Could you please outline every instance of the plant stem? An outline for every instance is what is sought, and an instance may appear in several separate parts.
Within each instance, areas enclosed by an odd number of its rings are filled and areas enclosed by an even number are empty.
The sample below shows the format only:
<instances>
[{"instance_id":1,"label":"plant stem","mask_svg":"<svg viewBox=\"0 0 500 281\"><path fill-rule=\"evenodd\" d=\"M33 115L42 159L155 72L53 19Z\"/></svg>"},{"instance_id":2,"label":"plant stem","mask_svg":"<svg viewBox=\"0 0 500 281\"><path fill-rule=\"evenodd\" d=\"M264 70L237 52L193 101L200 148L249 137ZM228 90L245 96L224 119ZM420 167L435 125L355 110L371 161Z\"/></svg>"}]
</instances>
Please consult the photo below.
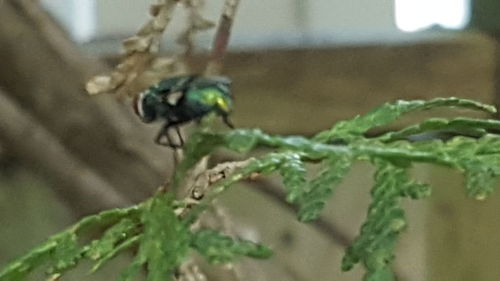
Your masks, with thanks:
<instances>
[{"instance_id":1,"label":"plant stem","mask_svg":"<svg viewBox=\"0 0 500 281\"><path fill-rule=\"evenodd\" d=\"M213 44L211 55L205 71L205 75L216 75L220 74L222 68L223 58L228 46L229 40L231 34L231 30L240 0L226 0L224 5L223 12L220 19Z\"/></svg>"}]
</instances>

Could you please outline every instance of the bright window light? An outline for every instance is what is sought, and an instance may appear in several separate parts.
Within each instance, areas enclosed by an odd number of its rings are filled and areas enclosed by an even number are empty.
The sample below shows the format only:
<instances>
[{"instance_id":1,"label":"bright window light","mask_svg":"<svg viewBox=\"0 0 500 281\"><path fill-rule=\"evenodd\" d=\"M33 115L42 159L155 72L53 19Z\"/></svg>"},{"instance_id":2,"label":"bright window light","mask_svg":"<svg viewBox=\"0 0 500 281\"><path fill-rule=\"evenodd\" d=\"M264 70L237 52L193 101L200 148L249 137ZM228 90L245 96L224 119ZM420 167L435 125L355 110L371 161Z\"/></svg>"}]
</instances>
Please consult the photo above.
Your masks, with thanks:
<instances>
[{"instance_id":1,"label":"bright window light","mask_svg":"<svg viewBox=\"0 0 500 281\"><path fill-rule=\"evenodd\" d=\"M396 24L399 29L405 32L413 32L422 30L437 25L449 29L463 29L469 21L470 17L470 0L395 0L395 12Z\"/></svg>"},{"instance_id":2,"label":"bright window light","mask_svg":"<svg viewBox=\"0 0 500 281\"><path fill-rule=\"evenodd\" d=\"M75 40L83 42L90 40L95 34L96 30L96 13L97 13L95 0L73 0L73 11L74 13L72 31Z\"/></svg>"},{"instance_id":3,"label":"bright window light","mask_svg":"<svg viewBox=\"0 0 500 281\"><path fill-rule=\"evenodd\" d=\"M75 40L80 42L84 42L92 39L96 32L96 0L41 0L41 2L48 11L52 13L64 26Z\"/></svg>"}]
</instances>

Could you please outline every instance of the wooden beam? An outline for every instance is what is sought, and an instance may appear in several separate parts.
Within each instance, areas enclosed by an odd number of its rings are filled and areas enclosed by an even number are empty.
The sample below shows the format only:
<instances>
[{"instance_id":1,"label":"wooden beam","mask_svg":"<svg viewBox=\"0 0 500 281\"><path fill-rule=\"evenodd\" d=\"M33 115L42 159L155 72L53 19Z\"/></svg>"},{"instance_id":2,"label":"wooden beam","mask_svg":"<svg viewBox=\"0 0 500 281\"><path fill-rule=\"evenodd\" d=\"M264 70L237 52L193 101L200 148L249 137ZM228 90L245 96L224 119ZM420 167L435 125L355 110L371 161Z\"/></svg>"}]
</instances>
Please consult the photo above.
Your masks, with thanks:
<instances>
[{"instance_id":1,"label":"wooden beam","mask_svg":"<svg viewBox=\"0 0 500 281\"><path fill-rule=\"evenodd\" d=\"M494 41L485 36L474 34L469 34L447 42L432 42L398 46L374 46L328 49L264 51L257 53L242 53L229 55L226 61L225 71L234 81L233 89L236 105L234 116L236 125L240 127L260 127L267 131L283 133L301 133L310 134L329 127L337 121L350 118L357 114L361 114L385 102L400 99L425 99L452 96L475 99L485 102L494 102L493 75L495 66Z\"/></svg>"}]
</instances>

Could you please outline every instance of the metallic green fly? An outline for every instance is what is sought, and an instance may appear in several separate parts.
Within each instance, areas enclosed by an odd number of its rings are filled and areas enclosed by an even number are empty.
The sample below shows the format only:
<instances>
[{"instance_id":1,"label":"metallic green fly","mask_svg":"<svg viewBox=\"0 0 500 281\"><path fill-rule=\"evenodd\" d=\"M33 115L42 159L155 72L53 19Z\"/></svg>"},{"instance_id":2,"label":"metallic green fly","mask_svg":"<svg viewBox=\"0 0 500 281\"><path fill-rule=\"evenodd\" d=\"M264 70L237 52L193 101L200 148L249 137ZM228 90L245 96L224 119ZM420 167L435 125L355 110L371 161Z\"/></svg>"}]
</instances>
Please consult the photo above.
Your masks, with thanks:
<instances>
[{"instance_id":1,"label":"metallic green fly","mask_svg":"<svg viewBox=\"0 0 500 281\"><path fill-rule=\"evenodd\" d=\"M179 126L191 121L200 121L202 117L212 112L222 117L225 124L232 128L233 126L229 119L229 115L233 107L233 103L229 87L232 81L225 77L205 77L197 75L186 75L167 78L138 95L134 102L134 107L135 111L142 121L148 123L156 121L161 121L165 122L155 139L156 144L169 146L175 148L183 146L183 140L179 132ZM168 133L170 128L175 128L179 137L181 144L175 144Z\"/></svg>"}]
</instances>

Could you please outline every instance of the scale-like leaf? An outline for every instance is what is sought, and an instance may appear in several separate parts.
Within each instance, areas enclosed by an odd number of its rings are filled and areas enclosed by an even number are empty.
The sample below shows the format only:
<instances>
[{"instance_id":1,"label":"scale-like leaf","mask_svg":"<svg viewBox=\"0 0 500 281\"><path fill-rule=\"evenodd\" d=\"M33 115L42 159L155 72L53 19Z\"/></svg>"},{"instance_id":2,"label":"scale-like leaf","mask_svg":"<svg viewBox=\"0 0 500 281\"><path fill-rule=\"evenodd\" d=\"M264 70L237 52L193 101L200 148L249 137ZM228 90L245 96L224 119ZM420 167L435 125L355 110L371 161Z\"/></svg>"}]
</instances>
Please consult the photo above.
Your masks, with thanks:
<instances>
[{"instance_id":1,"label":"scale-like leaf","mask_svg":"<svg viewBox=\"0 0 500 281\"><path fill-rule=\"evenodd\" d=\"M117 245L112 249L108 252L104 253L103 254L97 261L95 265L92 268L90 272L92 273L98 270L109 261L115 257L122 252L136 245L137 245L140 240L141 236L137 235L127 239Z\"/></svg>"},{"instance_id":2,"label":"scale-like leaf","mask_svg":"<svg viewBox=\"0 0 500 281\"><path fill-rule=\"evenodd\" d=\"M25 279L30 272L42 264L49 263L52 271L62 271L72 267L79 258L81 253L76 242L76 237L82 232L90 228L94 228L103 227L114 223L124 217L133 216L141 210L135 206L128 208L107 210L100 213L86 217L65 231L50 238L39 246L33 249L23 256L15 260L5 267L0 273L0 281L20 281Z\"/></svg>"},{"instance_id":3,"label":"scale-like leaf","mask_svg":"<svg viewBox=\"0 0 500 281\"><path fill-rule=\"evenodd\" d=\"M183 160L177 168L175 172L173 181L172 185L174 189L177 189L181 184L183 180L186 176L189 170L195 166L201 159L211 153L216 147L221 146L224 142L224 138L222 135L213 133L199 131L193 133L187 142L184 146L184 150L185 156Z\"/></svg>"},{"instance_id":4,"label":"scale-like leaf","mask_svg":"<svg viewBox=\"0 0 500 281\"><path fill-rule=\"evenodd\" d=\"M106 255L114 249L118 242L125 240L131 236L132 232L138 227L138 222L133 220L129 218L125 218L107 230L100 239L97 239L91 242L89 246L86 249L85 256L93 260L97 260L101 258Z\"/></svg>"},{"instance_id":5,"label":"scale-like leaf","mask_svg":"<svg viewBox=\"0 0 500 281\"><path fill-rule=\"evenodd\" d=\"M409 197L413 199L420 199L428 197L431 195L432 189L429 184L419 183L411 183L401 188L401 192L400 196L403 197Z\"/></svg>"},{"instance_id":6,"label":"scale-like leaf","mask_svg":"<svg viewBox=\"0 0 500 281\"><path fill-rule=\"evenodd\" d=\"M142 222L144 226L144 233L141 239L139 251L137 259L140 265L144 260L147 264L148 276L147 281L165 281L172 280L173 273L185 258L189 247L190 237L189 231L186 225L179 220L175 214L172 205L174 197L170 194L165 195L159 195L153 198L150 203L142 218Z\"/></svg>"},{"instance_id":7,"label":"scale-like leaf","mask_svg":"<svg viewBox=\"0 0 500 281\"><path fill-rule=\"evenodd\" d=\"M308 187L306 190L298 200L300 203L300 207L298 215L300 221L307 222L316 219L325 206L326 202L330 197L334 189L341 181L349 171L353 160L349 155L337 155L333 154L328 158L324 160L323 169L317 177L309 182Z\"/></svg>"},{"instance_id":8,"label":"scale-like leaf","mask_svg":"<svg viewBox=\"0 0 500 281\"><path fill-rule=\"evenodd\" d=\"M56 240L56 246L53 251L51 255L52 264L48 271L51 273L58 273L63 272L69 269L74 267L77 263L79 259L83 258L83 253L82 249L78 246L78 236L74 233L70 232L63 235Z\"/></svg>"},{"instance_id":9,"label":"scale-like leaf","mask_svg":"<svg viewBox=\"0 0 500 281\"><path fill-rule=\"evenodd\" d=\"M249 130L234 130L226 135L225 143L227 147L235 151L245 153L249 151L255 147L259 142L265 134L263 134L261 130L255 129Z\"/></svg>"},{"instance_id":10,"label":"scale-like leaf","mask_svg":"<svg viewBox=\"0 0 500 281\"><path fill-rule=\"evenodd\" d=\"M56 241L53 239L49 239L49 240L37 247L33 249L28 253L24 256L14 261L5 267L0 273L0 281L20 281L24 280L33 269L43 264L49 260L51 254L57 245Z\"/></svg>"},{"instance_id":11,"label":"scale-like leaf","mask_svg":"<svg viewBox=\"0 0 500 281\"><path fill-rule=\"evenodd\" d=\"M124 218L106 231L102 237L93 241L86 247L84 251L87 258L97 261L91 270L91 272L95 272L108 261L122 251L123 251L134 245L137 241L139 236L133 236L137 232L138 224L139 222L134 218Z\"/></svg>"},{"instance_id":12,"label":"scale-like leaf","mask_svg":"<svg viewBox=\"0 0 500 281\"><path fill-rule=\"evenodd\" d=\"M401 130L387 133L377 138L379 140L385 142L390 142L401 139L405 139L409 137L427 132L447 132L466 136L479 137L485 136L489 130L496 130L500 131L500 121L494 120L487 120L463 118L459 118L451 120L440 118L431 118L419 124L408 127Z\"/></svg>"},{"instance_id":13,"label":"scale-like leaf","mask_svg":"<svg viewBox=\"0 0 500 281\"><path fill-rule=\"evenodd\" d=\"M493 192L494 188L495 178L499 176L498 158L489 162L487 156L485 160L482 156L481 162L479 159L463 159L461 163L462 167L465 169L466 185L466 191L469 196L479 200L484 200Z\"/></svg>"},{"instance_id":14,"label":"scale-like leaf","mask_svg":"<svg viewBox=\"0 0 500 281\"><path fill-rule=\"evenodd\" d=\"M121 281L133 281L139 273L142 268L147 261L147 257L138 255L135 258L130 265L129 265L122 271L118 280ZM169 281L169 277L166 277L165 280Z\"/></svg>"},{"instance_id":15,"label":"scale-like leaf","mask_svg":"<svg viewBox=\"0 0 500 281\"><path fill-rule=\"evenodd\" d=\"M211 186L201 203L191 207L180 219L174 212L173 194L160 194L132 208L112 210L85 218L71 228L51 238L43 244L9 265L0 274L0 281L22 281L33 268L48 262L57 279L59 274L75 266L82 257L96 260L95 270L122 251L137 245L139 250L133 262L121 275L121 281L132 281L141 270L146 269L148 281L170 281L177 267L185 260L189 247L196 249L210 261L216 263L231 262L239 256L267 259L272 252L264 246L251 242L232 238L211 230L204 230L190 233L190 224L196 221L212 200L221 194L233 184L254 174L266 175L278 171L283 177L288 196L287 200L299 205L299 217L303 222L317 218L334 189L349 170L352 162L356 160L371 160L377 168L374 187L371 192L372 199L366 219L357 238L347 250L342 267L347 271L360 261L366 269L365 281L393 281L394 277L390 269L394 256L394 248L400 234L406 227L405 214L399 203L401 198L421 199L430 195L431 189L428 185L411 180L407 172L413 163L432 163L457 169L465 174L467 192L477 199L483 199L492 192L494 179L500 175L500 137L489 134L498 131L500 125L499 121L460 118L451 120L443 119L431 119L410 127L375 138L364 137L365 132L374 127L386 125L408 112L438 107L459 107L494 112L493 107L467 100L450 98L427 101L401 101L391 104L386 104L366 114L349 121L340 122L331 129L321 133L310 139L299 136L271 136L257 129L239 129L221 133L201 130L194 133L184 148L185 159L178 167L173 182L174 190L181 185L188 171L201 159L221 146L238 152L248 152L259 146L270 148L272 152L256 158ZM469 136L452 138L446 141L438 140L412 142L405 140L410 136L421 133L440 130ZM79 244L83 230L94 230L107 229L104 235L83 248ZM305 162L320 163L324 166L318 176L307 182ZM180 208L186 207L186 202L175 205Z\"/></svg>"},{"instance_id":16,"label":"scale-like leaf","mask_svg":"<svg viewBox=\"0 0 500 281\"><path fill-rule=\"evenodd\" d=\"M329 130L319 133L313 139L320 142L329 142L338 139L342 139L346 140L362 136L364 133L373 128L387 125L394 121L403 115L410 112L424 110L439 107L457 107L466 108L483 111L490 113L496 113L495 107L470 100L455 98L438 98L427 101L422 100L406 101L400 100L393 103L387 103L377 108L362 116L357 116L351 120L338 122L334 127Z\"/></svg>"},{"instance_id":17,"label":"scale-like leaf","mask_svg":"<svg viewBox=\"0 0 500 281\"><path fill-rule=\"evenodd\" d=\"M393 249L401 231L406 227L406 222L403 209L399 206L399 199L407 188L415 184L409 179L405 168L398 167L389 162L381 160L374 160L378 170L375 175L375 183L371 193L372 195L372 203L370 204L367 218L361 229L361 233L347 250L342 263L342 270L349 270L357 263L362 261L367 271L364 280L375 280L386 281L393 280L393 276L390 274L390 265L393 259Z\"/></svg>"},{"instance_id":18,"label":"scale-like leaf","mask_svg":"<svg viewBox=\"0 0 500 281\"><path fill-rule=\"evenodd\" d=\"M234 239L230 237L213 230L202 230L193 234L191 246L195 249L211 263L217 264L233 262L237 258L241 256L246 256L261 259L268 259L272 254L272 250L263 245L249 241L238 239Z\"/></svg>"},{"instance_id":19,"label":"scale-like leaf","mask_svg":"<svg viewBox=\"0 0 500 281\"><path fill-rule=\"evenodd\" d=\"M287 201L291 203L296 203L298 199L302 197L303 194L306 190L306 170L302 161L300 154L296 153L291 153L285 155L282 163L279 168L279 172L283 178L283 183L286 189L287 197Z\"/></svg>"}]
</instances>

